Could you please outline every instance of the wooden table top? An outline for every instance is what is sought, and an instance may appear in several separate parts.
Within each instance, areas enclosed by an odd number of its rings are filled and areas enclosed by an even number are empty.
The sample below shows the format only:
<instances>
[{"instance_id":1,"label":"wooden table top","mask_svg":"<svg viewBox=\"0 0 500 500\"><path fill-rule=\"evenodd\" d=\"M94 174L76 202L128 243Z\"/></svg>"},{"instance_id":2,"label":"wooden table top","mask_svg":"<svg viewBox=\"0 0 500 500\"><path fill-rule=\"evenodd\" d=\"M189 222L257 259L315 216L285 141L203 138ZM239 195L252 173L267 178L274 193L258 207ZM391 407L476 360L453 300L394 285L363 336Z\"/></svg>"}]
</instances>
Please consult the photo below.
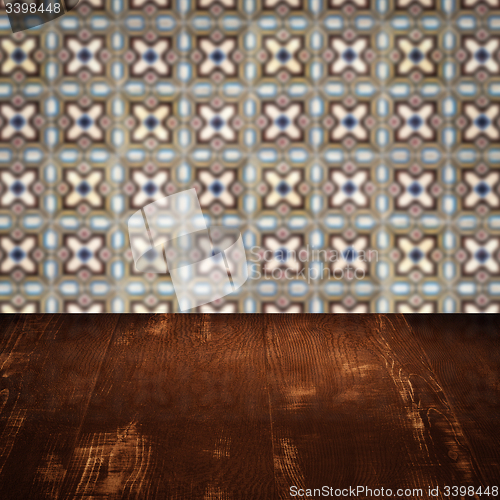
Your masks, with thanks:
<instances>
[{"instance_id":1,"label":"wooden table top","mask_svg":"<svg viewBox=\"0 0 500 500\"><path fill-rule=\"evenodd\" d=\"M500 487L500 324L498 316L482 315L136 315L2 315L0 319L0 500L89 498L96 499L286 499L297 489L366 487L392 489L394 498L398 488L417 490L403 498L429 498L428 488L440 487L438 498L444 498L444 486Z\"/></svg>"}]
</instances>

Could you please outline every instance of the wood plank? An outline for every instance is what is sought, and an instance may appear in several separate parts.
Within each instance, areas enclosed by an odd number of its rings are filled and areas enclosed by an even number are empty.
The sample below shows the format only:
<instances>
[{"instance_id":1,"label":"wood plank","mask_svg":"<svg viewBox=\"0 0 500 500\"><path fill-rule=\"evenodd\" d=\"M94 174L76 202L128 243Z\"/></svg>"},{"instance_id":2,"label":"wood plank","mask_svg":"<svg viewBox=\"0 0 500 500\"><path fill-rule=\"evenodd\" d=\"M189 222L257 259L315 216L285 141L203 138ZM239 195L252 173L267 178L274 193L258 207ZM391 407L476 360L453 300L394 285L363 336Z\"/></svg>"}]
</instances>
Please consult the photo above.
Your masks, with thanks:
<instances>
[{"instance_id":1,"label":"wood plank","mask_svg":"<svg viewBox=\"0 0 500 500\"><path fill-rule=\"evenodd\" d=\"M0 498L58 498L62 482L102 361L118 320L118 315L101 315L97 322L95 317L83 315L28 315L15 315L8 328L0 334L1 399L0 428Z\"/></svg>"},{"instance_id":2,"label":"wood plank","mask_svg":"<svg viewBox=\"0 0 500 500\"><path fill-rule=\"evenodd\" d=\"M258 316L227 315L126 315L120 322L93 394L63 489L64 498L82 497L93 498L244 499L268 499L273 497L273 471L268 398L266 388L264 343Z\"/></svg>"},{"instance_id":3,"label":"wood plank","mask_svg":"<svg viewBox=\"0 0 500 500\"><path fill-rule=\"evenodd\" d=\"M389 488L394 492L399 488L421 489L426 497L428 486L461 485L480 485L477 468L460 427L421 348L408 327L395 329L388 318L377 315L358 316L354 315L280 315L267 318L266 340L269 367L268 374L273 432L274 462L276 466L277 498L290 498L290 487L307 488L365 486L372 488ZM405 497L416 498L423 495L413 494ZM438 498L444 498L441 490Z\"/></svg>"},{"instance_id":4,"label":"wood plank","mask_svg":"<svg viewBox=\"0 0 500 500\"><path fill-rule=\"evenodd\" d=\"M424 453L416 456L415 465L420 469L431 472L429 483L439 485L473 486L477 488L484 485L479 468L460 423L455 414L447 394L416 337L402 315L390 315L377 316L379 334L372 337L379 343L382 353L391 352L386 356L395 366L400 365L398 373L393 369L394 375L399 382L406 399L411 405L412 409L410 414L417 424L419 430L417 442Z\"/></svg>"},{"instance_id":5,"label":"wood plank","mask_svg":"<svg viewBox=\"0 0 500 500\"><path fill-rule=\"evenodd\" d=\"M500 403L500 316L487 314L483 315L462 314L458 315L408 315L401 319L409 324L419 341L437 377L458 420L481 471L485 485L498 485L500 474L500 433L499 429Z\"/></svg>"},{"instance_id":6,"label":"wood plank","mask_svg":"<svg viewBox=\"0 0 500 500\"><path fill-rule=\"evenodd\" d=\"M4 332L8 330L10 324L15 320L17 315L8 313L1 313L0 316L0 337L2 337L4 333Z\"/></svg>"},{"instance_id":7,"label":"wood plank","mask_svg":"<svg viewBox=\"0 0 500 500\"><path fill-rule=\"evenodd\" d=\"M51 323L51 318L47 316L29 315L10 315L12 319L0 331L0 450L0 492L7 479L4 472L5 466L11 454L14 445L19 443L19 433L25 423L29 409L23 399L24 395L29 397L29 393L22 391L23 377L28 360L33 356L40 340Z\"/></svg>"}]
</instances>

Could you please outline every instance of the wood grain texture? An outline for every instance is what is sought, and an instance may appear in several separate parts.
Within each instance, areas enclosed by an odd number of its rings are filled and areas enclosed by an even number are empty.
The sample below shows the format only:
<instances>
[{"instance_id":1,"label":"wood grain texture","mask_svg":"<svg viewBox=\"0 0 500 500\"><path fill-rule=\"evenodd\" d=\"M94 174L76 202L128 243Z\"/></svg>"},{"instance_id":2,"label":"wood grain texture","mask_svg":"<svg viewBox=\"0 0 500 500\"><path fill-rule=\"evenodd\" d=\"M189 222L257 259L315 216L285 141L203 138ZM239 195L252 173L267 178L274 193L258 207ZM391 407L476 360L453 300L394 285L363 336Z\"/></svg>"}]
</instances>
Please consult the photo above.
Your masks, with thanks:
<instances>
[{"instance_id":1,"label":"wood grain texture","mask_svg":"<svg viewBox=\"0 0 500 500\"><path fill-rule=\"evenodd\" d=\"M0 338L0 372L2 405L0 415L0 498L9 499L58 498L60 490L67 468L97 377L98 372L118 318L113 315L101 315L97 323L91 316L55 315L17 315L6 329L2 328Z\"/></svg>"},{"instance_id":2,"label":"wood grain texture","mask_svg":"<svg viewBox=\"0 0 500 500\"><path fill-rule=\"evenodd\" d=\"M341 488L360 485L375 488L406 488L427 490L430 485L473 485L478 487L481 483L465 438L442 389L423 352L407 324L403 322L395 328L390 318L381 316L303 316L299 319L284 315L269 319L267 331L270 366L271 404L275 457L279 465L278 470L280 498L289 498L289 486L305 485L310 488L319 488L326 484Z\"/></svg>"},{"instance_id":3,"label":"wood grain texture","mask_svg":"<svg viewBox=\"0 0 500 500\"><path fill-rule=\"evenodd\" d=\"M427 498L428 486L461 485L499 485L500 334L498 318L452 316L352 315L5 315L0 317L0 499L289 499L291 486L302 488L365 486L372 488L423 488L424 496L408 495L404 498Z\"/></svg>"},{"instance_id":4,"label":"wood grain texture","mask_svg":"<svg viewBox=\"0 0 500 500\"><path fill-rule=\"evenodd\" d=\"M64 486L64 494L69 497L116 498L191 498L216 499L243 498L264 499L273 497L273 483L271 437L262 336L257 317L250 317L245 321L228 321L227 316L209 315L202 316L168 315L158 316L128 315L121 319L90 403Z\"/></svg>"},{"instance_id":5,"label":"wood grain texture","mask_svg":"<svg viewBox=\"0 0 500 500\"><path fill-rule=\"evenodd\" d=\"M397 318L398 323L406 321L425 351L428 361L443 387L450 405L460 424L472 454L480 464L480 471L485 484L499 483L500 474L500 317L496 315L460 315L460 319L453 321L453 317L442 315L410 315Z\"/></svg>"}]
</instances>

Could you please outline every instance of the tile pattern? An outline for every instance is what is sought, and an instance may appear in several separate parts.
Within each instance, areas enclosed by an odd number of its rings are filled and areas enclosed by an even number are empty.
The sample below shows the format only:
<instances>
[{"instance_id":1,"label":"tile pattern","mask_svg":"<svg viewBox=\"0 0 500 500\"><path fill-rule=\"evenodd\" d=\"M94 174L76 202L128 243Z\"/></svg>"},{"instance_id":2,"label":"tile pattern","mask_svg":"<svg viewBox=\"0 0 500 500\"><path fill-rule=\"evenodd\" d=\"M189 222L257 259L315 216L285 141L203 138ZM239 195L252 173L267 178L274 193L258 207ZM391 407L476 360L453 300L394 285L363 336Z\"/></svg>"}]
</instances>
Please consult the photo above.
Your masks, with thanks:
<instances>
[{"instance_id":1,"label":"tile pattern","mask_svg":"<svg viewBox=\"0 0 500 500\"><path fill-rule=\"evenodd\" d=\"M0 311L177 311L177 304L169 277L135 272L127 236L127 218L141 206L166 195L195 186L209 223L240 228L248 249L256 246L272 257L255 265L262 278L250 280L239 295L205 306L202 310L261 312L301 312L500 311L500 0L83 0L74 11L44 26L12 35L6 15L0 17ZM317 269L341 270L348 262L365 277L322 280L286 279L284 272ZM310 250L338 250L342 258L332 264ZM365 263L352 257L368 250L377 251L377 259Z\"/></svg>"}]
</instances>

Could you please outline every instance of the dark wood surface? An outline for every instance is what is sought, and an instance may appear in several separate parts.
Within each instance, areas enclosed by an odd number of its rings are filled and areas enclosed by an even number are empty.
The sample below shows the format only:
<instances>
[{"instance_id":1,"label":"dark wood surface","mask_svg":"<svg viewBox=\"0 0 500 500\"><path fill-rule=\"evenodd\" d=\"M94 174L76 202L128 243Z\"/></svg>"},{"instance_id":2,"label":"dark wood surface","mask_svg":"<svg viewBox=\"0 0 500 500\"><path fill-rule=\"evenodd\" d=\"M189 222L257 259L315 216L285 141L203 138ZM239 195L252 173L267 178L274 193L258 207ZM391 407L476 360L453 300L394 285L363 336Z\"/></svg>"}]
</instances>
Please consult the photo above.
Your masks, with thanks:
<instances>
[{"instance_id":1,"label":"dark wood surface","mask_svg":"<svg viewBox=\"0 0 500 500\"><path fill-rule=\"evenodd\" d=\"M411 493L399 498L445 498L444 486L500 487L500 318L490 315L89 315L0 315L0 500L49 499L291 499L290 486L313 489L328 486L336 489L363 486L396 490L421 488L424 494ZM438 497L429 497L427 488L440 486Z\"/></svg>"}]
</instances>

